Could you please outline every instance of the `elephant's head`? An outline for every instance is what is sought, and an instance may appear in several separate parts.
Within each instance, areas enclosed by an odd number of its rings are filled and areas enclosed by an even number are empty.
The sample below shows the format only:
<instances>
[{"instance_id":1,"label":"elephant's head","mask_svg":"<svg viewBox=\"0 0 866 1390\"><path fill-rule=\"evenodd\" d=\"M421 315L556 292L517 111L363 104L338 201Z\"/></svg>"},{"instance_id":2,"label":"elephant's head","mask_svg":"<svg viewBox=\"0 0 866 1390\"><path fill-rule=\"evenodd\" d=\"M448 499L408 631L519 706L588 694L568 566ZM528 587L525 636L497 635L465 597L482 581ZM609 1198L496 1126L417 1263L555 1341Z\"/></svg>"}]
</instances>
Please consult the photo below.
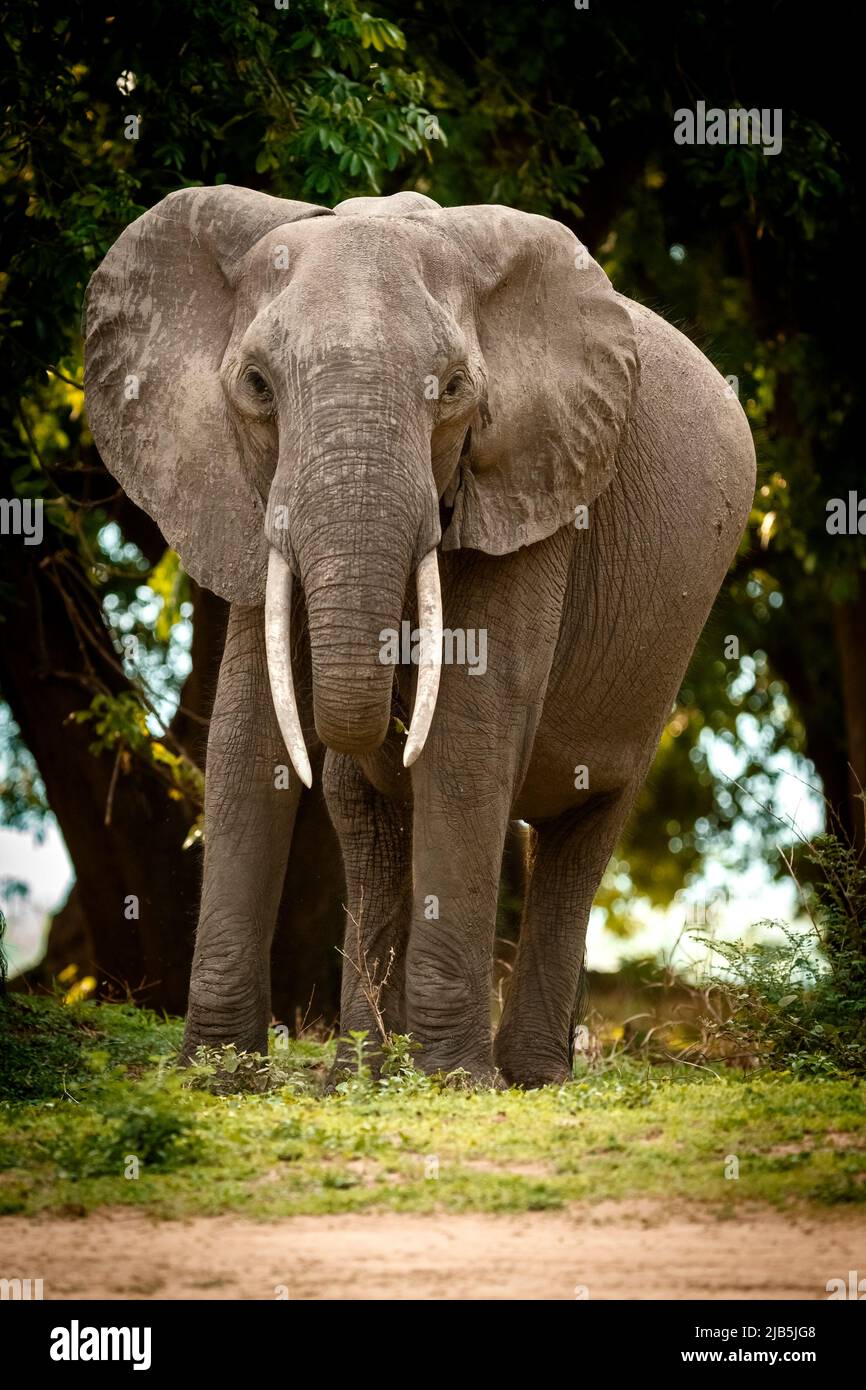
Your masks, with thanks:
<instances>
[{"instance_id":1,"label":"elephant's head","mask_svg":"<svg viewBox=\"0 0 866 1390\"><path fill-rule=\"evenodd\" d=\"M328 747L359 753L379 746L387 732L393 672L379 661L381 630L399 626L408 584L417 571L420 618L434 651L442 620L436 547L505 553L552 535L608 483L633 394L637 367L632 321L601 270L567 229L551 220L493 205L444 209L419 194L353 199L330 210L225 185L175 192L127 228L92 277L86 300L86 389L90 421L100 452L129 495L152 515L194 579L233 603L265 604L269 667L276 708L297 771L310 780L292 685L288 620L293 574L303 586L309 619L316 729ZM422 666L405 761L418 755L432 719L438 673L435 659Z\"/></svg>"}]
</instances>

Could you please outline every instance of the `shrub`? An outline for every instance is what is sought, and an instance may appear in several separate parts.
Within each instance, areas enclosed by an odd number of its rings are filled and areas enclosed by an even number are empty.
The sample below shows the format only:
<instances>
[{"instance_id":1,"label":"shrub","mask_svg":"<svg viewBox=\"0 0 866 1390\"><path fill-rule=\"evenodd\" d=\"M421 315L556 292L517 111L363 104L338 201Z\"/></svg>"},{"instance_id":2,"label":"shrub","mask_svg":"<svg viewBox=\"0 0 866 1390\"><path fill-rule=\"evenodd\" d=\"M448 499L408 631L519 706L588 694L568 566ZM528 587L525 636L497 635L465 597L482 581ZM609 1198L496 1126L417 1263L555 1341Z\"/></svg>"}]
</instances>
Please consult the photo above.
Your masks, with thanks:
<instances>
[{"instance_id":1,"label":"shrub","mask_svg":"<svg viewBox=\"0 0 866 1390\"><path fill-rule=\"evenodd\" d=\"M137 1081L131 1081L119 1073L95 1084L87 1106L70 1122L68 1114L66 1124L54 1140L48 1144L48 1155L63 1175L78 1178L122 1175L130 1158L136 1159L143 1169L171 1170L195 1161L201 1154L201 1142L195 1129L196 1115L181 1076L162 1066Z\"/></svg>"},{"instance_id":2,"label":"shrub","mask_svg":"<svg viewBox=\"0 0 866 1390\"><path fill-rule=\"evenodd\" d=\"M819 870L813 906L804 898L809 923L802 931L775 922L783 940L755 945L704 940L725 963L715 982L728 994L731 1016L708 1021L710 1035L728 1050L801 1073L842 1071L861 1073L866 1071L866 867L856 849L829 833L808 846L807 857Z\"/></svg>"}]
</instances>

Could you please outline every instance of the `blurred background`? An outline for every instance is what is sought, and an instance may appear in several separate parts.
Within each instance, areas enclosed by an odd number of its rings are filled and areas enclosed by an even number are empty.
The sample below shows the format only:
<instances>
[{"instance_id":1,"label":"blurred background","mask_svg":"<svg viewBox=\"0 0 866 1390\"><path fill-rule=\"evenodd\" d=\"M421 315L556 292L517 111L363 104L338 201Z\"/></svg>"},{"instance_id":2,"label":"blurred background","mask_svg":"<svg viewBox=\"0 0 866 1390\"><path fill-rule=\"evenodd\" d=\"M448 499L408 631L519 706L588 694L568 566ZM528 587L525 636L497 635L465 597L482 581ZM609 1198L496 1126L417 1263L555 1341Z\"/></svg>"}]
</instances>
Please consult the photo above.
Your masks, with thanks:
<instances>
[{"instance_id":1,"label":"blurred background","mask_svg":"<svg viewBox=\"0 0 866 1390\"><path fill-rule=\"evenodd\" d=\"M594 908L588 950L593 973L660 955L687 976L705 935L743 940L798 919L818 874L807 846L828 828L856 853L865 845L861 784L866 783L866 591L863 535L828 535L826 503L858 489L861 354L854 338L862 207L851 177L857 80L830 7L811 14L807 33L793 7L716 2L683 8L542 0L378 3L369 14L351 0L292 0L285 8L236 0L159 0L146 6L68 5L63 16L20 3L2 18L2 271L0 279L2 498L43 501L43 542L0 536L0 903L6 916L9 971L80 994L132 996L156 1007L183 1011L201 871L201 795L207 725L224 634L226 606L186 577L153 523L120 493L93 446L84 411L79 321L86 280L124 225L178 186L229 182L330 206L345 197L415 188L447 205L495 201L562 220L589 246L619 290L670 318L714 361L747 412L757 445L759 482L749 527L677 698L652 771ZM288 1021L334 1018L343 884L337 848L317 789L305 794L275 938L274 1012ZM673 141L675 111L698 103L782 111L782 150L773 156L752 145L682 146ZM500 927L504 971L519 926L521 841L515 834L504 864Z\"/></svg>"}]
</instances>

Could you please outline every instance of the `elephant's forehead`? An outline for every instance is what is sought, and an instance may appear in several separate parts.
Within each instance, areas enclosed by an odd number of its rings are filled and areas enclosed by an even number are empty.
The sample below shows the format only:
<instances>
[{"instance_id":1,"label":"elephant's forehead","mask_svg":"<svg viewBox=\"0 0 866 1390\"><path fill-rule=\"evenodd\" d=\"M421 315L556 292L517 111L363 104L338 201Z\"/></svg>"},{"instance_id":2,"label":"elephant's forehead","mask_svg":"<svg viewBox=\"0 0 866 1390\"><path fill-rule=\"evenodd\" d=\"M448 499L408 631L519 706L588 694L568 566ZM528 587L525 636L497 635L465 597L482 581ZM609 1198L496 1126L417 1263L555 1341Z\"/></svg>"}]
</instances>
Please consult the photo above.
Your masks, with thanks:
<instances>
[{"instance_id":1,"label":"elephant's forehead","mask_svg":"<svg viewBox=\"0 0 866 1390\"><path fill-rule=\"evenodd\" d=\"M401 345L412 355L427 356L453 347L460 313L460 281L447 265L442 239L424 227L407 226L402 218L326 218L277 228L263 236L248 253L234 278L237 301L236 327L247 324L250 338L269 348L289 346L300 352L311 349L323 338L346 344Z\"/></svg>"},{"instance_id":2,"label":"elephant's forehead","mask_svg":"<svg viewBox=\"0 0 866 1390\"><path fill-rule=\"evenodd\" d=\"M261 303L282 292L294 278L301 277L311 290L348 293L356 286L360 296L371 287L411 290L413 286L425 285L434 293L442 293L454 279L454 249L427 214L406 217L342 216L315 218L278 227L268 232L254 245L239 264L233 277L238 291L252 290Z\"/></svg>"}]
</instances>

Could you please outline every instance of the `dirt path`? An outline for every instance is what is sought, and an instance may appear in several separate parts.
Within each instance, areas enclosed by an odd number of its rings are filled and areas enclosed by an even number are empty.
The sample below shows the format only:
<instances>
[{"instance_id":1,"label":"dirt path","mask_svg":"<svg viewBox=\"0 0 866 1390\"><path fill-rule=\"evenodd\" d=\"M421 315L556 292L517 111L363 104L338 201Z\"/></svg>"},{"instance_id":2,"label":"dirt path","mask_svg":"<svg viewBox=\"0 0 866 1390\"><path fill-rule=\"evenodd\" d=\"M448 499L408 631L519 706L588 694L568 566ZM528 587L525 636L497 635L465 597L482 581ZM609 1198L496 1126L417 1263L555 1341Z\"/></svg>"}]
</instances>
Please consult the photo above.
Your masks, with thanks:
<instances>
[{"instance_id":1,"label":"dirt path","mask_svg":"<svg viewBox=\"0 0 866 1390\"><path fill-rule=\"evenodd\" d=\"M728 1221L684 1211L672 1213L658 1203L608 1203L551 1214L414 1216L388 1213L337 1217L299 1217L257 1224L230 1216L161 1223L126 1208L102 1212L81 1220L2 1218L0 1222L0 1277L44 1278L45 1298L271 1299L281 1285L290 1299L603 1299L826 1298L826 1281L856 1268L866 1274L866 1214L823 1212L793 1216L757 1208Z\"/></svg>"}]
</instances>

